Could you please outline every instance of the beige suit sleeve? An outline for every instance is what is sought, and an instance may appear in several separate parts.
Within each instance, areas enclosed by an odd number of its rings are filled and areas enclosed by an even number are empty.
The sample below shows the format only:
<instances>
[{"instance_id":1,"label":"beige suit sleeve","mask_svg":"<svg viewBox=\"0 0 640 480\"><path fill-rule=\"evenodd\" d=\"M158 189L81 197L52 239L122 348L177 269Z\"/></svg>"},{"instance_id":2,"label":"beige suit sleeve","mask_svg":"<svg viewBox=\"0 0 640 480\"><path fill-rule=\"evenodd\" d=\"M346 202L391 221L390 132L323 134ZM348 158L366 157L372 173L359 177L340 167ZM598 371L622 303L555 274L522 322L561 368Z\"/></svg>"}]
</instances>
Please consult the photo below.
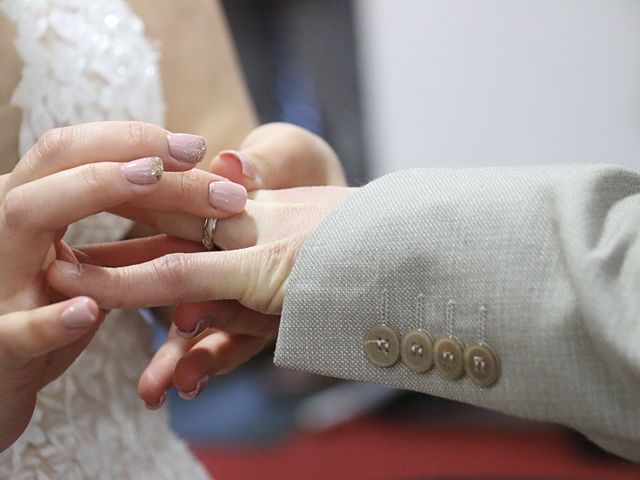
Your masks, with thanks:
<instances>
[{"instance_id":1,"label":"beige suit sleeve","mask_svg":"<svg viewBox=\"0 0 640 480\"><path fill-rule=\"evenodd\" d=\"M614 166L570 165L558 167L470 169L466 170L423 169L400 172L382 178L361 189L321 224L302 250L289 281L275 357L277 365L348 379L378 383L452 399L531 419L560 423L578 430L609 451L640 462L640 174ZM428 331L436 338L454 334L466 344L487 342L500 358L501 374L496 384L482 389L465 376L457 380L446 379L435 369L417 375L400 362L383 369L369 362L363 348L368 329L383 322L402 335L417 327Z\"/></svg>"}]
</instances>

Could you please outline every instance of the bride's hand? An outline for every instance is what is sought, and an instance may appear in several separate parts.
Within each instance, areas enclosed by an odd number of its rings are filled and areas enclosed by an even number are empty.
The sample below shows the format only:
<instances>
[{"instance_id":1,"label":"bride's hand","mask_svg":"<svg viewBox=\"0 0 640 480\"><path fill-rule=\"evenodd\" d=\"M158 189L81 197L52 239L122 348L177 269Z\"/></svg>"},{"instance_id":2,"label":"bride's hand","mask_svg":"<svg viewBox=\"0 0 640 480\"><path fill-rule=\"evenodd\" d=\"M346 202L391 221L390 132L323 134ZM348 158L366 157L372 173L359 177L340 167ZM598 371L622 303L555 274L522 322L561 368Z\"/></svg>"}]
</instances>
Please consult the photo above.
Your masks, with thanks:
<instances>
[{"instance_id":1,"label":"bride's hand","mask_svg":"<svg viewBox=\"0 0 640 480\"><path fill-rule=\"evenodd\" d=\"M12 443L22 432L30 420L38 391L64 371L87 345L103 317L95 301L88 297L71 296L68 300L49 305L55 299L46 282L46 269L58 257L75 265L76 260L71 250L61 239L68 225L87 216L126 202L145 204L150 202L162 209L168 203L167 192L173 192L204 153L203 147L199 154L191 147L203 144L200 137L170 134L159 127L131 122L103 122L53 130L45 134L19 162L12 172L0 177L0 257L2 261L0 273L0 397L2 401L0 412L0 452ZM229 214L211 207L200 206L209 215L224 217ZM164 164L167 169L177 171L160 181ZM216 181L221 178L202 171Z\"/></svg>"},{"instance_id":2,"label":"bride's hand","mask_svg":"<svg viewBox=\"0 0 640 480\"><path fill-rule=\"evenodd\" d=\"M264 328L257 328L252 336L243 326L253 324L257 313L235 301L211 301L207 302L183 304L178 307L168 340L158 351L140 379L139 390L141 396L149 406L159 406L167 389L174 384L183 390L193 383L184 362L175 370L180 358L208 334L213 334L210 340L218 345L207 363L217 362L220 372L229 370L256 354L274 339L280 315L257 315L264 320ZM288 124L277 123L260 126L246 138L239 151L224 151L215 157L212 166L213 171L245 186L250 190L258 188L276 189L304 185L346 185L344 173L335 153L322 139L300 128ZM160 256L171 251L189 251L188 242L155 239L140 241L127 245L128 254L117 253L118 259L110 257L111 248L96 247L86 250L89 255L114 267L152 259L154 254ZM185 215L153 215L145 220L163 231L199 242L202 232L202 220ZM305 196L309 190L284 192L257 192L256 197L263 199L310 201ZM198 316L201 311L218 312L215 317L229 322L226 329L209 329L224 326L217 321ZM155 253L147 242L154 242ZM197 244L191 244L191 249L198 249ZM134 219L145 221L141 216Z\"/></svg>"}]
</instances>

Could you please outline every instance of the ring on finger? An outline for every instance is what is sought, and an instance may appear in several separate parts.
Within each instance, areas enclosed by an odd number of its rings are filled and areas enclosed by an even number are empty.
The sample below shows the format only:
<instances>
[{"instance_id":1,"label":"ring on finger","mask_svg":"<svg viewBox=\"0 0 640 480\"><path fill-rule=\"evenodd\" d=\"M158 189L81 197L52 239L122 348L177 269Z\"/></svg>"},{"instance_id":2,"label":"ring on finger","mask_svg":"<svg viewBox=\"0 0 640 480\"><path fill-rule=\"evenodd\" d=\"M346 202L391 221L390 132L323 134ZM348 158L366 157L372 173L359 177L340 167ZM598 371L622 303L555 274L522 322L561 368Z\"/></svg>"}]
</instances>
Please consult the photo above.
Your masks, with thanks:
<instances>
[{"instance_id":1,"label":"ring on finger","mask_svg":"<svg viewBox=\"0 0 640 480\"><path fill-rule=\"evenodd\" d=\"M215 231L217 223L217 218L206 218L204 222L203 232L202 243L207 250L212 251L220 250L219 249L214 242Z\"/></svg>"}]
</instances>

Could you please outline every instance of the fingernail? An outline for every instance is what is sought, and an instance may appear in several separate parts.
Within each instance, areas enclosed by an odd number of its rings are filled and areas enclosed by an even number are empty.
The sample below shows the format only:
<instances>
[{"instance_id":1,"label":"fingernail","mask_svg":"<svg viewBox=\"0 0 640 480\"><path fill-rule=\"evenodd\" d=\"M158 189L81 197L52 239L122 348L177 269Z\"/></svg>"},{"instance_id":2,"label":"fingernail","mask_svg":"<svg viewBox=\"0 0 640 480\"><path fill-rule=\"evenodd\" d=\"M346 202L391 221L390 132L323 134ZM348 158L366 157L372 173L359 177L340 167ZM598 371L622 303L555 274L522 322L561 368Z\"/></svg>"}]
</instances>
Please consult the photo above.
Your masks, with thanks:
<instances>
[{"instance_id":1,"label":"fingernail","mask_svg":"<svg viewBox=\"0 0 640 480\"><path fill-rule=\"evenodd\" d=\"M161 396L158 402L154 405L144 402L146 408L150 410L155 410L159 409L164 405L167 395L168 391L165 391Z\"/></svg>"},{"instance_id":2,"label":"fingernail","mask_svg":"<svg viewBox=\"0 0 640 480\"><path fill-rule=\"evenodd\" d=\"M80 277L82 270L82 266L79 264L58 260L53 263L55 263L55 267L59 269L65 276L76 278Z\"/></svg>"},{"instance_id":3,"label":"fingernail","mask_svg":"<svg viewBox=\"0 0 640 480\"><path fill-rule=\"evenodd\" d=\"M191 400L195 398L199 395L206 385L210 376L206 375L198 380L197 385L195 389L189 392L185 392L179 391L179 396L186 400Z\"/></svg>"},{"instance_id":4,"label":"fingernail","mask_svg":"<svg viewBox=\"0 0 640 480\"><path fill-rule=\"evenodd\" d=\"M99 311L95 303L88 298L82 298L77 300L62 311L60 318L61 322L68 328L84 328L94 323L98 316Z\"/></svg>"},{"instance_id":5,"label":"fingernail","mask_svg":"<svg viewBox=\"0 0 640 480\"><path fill-rule=\"evenodd\" d=\"M158 157L150 157L132 161L122 166L122 169L127 180L133 184L142 185L147 185L157 183L163 175L163 165L162 160Z\"/></svg>"},{"instance_id":6,"label":"fingernail","mask_svg":"<svg viewBox=\"0 0 640 480\"><path fill-rule=\"evenodd\" d=\"M197 163L203 159L207 150L206 138L196 135L180 133L169 133L167 136L169 152L172 157L182 162Z\"/></svg>"},{"instance_id":7,"label":"fingernail","mask_svg":"<svg viewBox=\"0 0 640 480\"><path fill-rule=\"evenodd\" d=\"M192 331L185 331L178 328L177 333L180 337L185 338L192 338L202 333L205 329L209 327L211 320L208 316L200 320Z\"/></svg>"},{"instance_id":8,"label":"fingernail","mask_svg":"<svg viewBox=\"0 0 640 480\"><path fill-rule=\"evenodd\" d=\"M242 212L245 206L247 198L247 191L243 186L232 182L224 181L212 182L209 186L209 200L211 205L215 208L231 213L238 213Z\"/></svg>"},{"instance_id":9,"label":"fingernail","mask_svg":"<svg viewBox=\"0 0 640 480\"><path fill-rule=\"evenodd\" d=\"M256 179L257 175L257 170L253 164L242 152L234 150L226 150L219 153L219 157L223 160L227 161L234 162L240 165L243 175L250 179Z\"/></svg>"}]
</instances>

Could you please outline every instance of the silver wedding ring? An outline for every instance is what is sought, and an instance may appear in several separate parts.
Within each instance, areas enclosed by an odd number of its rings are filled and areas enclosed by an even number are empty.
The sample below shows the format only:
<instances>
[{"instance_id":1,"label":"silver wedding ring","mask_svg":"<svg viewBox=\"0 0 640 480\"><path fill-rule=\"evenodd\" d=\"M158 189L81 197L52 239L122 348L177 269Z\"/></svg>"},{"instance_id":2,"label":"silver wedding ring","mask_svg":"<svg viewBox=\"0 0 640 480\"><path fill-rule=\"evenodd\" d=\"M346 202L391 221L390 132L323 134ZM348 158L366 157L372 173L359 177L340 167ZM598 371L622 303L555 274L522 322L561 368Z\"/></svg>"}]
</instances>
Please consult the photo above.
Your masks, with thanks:
<instances>
[{"instance_id":1,"label":"silver wedding ring","mask_svg":"<svg viewBox=\"0 0 640 480\"><path fill-rule=\"evenodd\" d=\"M204 222L203 235L202 239L202 243L207 250L212 251L217 250L214 241L215 230L217 222L217 219L213 218L207 218Z\"/></svg>"}]
</instances>

